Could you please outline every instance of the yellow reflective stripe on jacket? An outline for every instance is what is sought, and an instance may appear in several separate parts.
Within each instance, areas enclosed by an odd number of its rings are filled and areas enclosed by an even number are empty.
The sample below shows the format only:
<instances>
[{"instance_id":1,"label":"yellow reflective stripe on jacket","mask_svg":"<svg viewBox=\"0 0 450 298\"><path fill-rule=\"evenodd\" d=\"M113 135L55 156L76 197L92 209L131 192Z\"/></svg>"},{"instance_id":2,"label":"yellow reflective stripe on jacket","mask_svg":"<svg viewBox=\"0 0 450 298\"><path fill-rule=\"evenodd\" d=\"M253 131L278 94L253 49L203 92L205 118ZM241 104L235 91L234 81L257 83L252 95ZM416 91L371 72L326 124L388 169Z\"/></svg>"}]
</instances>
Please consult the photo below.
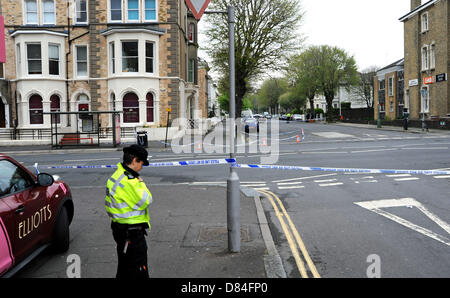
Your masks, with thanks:
<instances>
[{"instance_id":1,"label":"yellow reflective stripe on jacket","mask_svg":"<svg viewBox=\"0 0 450 298\"><path fill-rule=\"evenodd\" d=\"M125 170L119 162L117 171L107 180L107 191L105 199L105 204L106 212L113 221L126 224L148 223L150 227L149 219L148 208L152 201L152 196L150 192L143 182L140 182L137 178L129 179L125 172Z\"/></svg>"}]
</instances>

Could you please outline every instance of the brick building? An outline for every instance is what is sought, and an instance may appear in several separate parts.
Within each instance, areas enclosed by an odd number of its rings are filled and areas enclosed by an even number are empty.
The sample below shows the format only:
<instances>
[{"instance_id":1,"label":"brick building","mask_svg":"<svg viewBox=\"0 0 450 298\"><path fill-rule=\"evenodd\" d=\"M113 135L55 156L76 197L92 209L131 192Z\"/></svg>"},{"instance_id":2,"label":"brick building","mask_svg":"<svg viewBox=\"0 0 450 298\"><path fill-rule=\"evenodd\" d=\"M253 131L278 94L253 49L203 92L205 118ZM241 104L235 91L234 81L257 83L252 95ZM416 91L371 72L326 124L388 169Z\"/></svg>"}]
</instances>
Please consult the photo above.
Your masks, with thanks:
<instances>
[{"instance_id":1,"label":"brick building","mask_svg":"<svg viewBox=\"0 0 450 298\"><path fill-rule=\"evenodd\" d=\"M379 116L381 119L392 120L400 118L403 118L403 114L405 106L404 97L404 59L401 59L393 63L378 70L374 79L374 119L377 120Z\"/></svg>"},{"instance_id":2,"label":"brick building","mask_svg":"<svg viewBox=\"0 0 450 298\"><path fill-rule=\"evenodd\" d=\"M404 50L405 55L404 59L405 105L410 114L410 119L421 119L424 112L426 119L440 118L450 116L450 82L447 78L450 67L450 8L448 0L433 0L423 3L419 0L411 0L411 11L399 19L404 23Z\"/></svg>"},{"instance_id":3,"label":"brick building","mask_svg":"<svg viewBox=\"0 0 450 298\"><path fill-rule=\"evenodd\" d=\"M171 106L174 117L193 118L192 107L198 108L197 63L197 22L183 0L0 0L5 20L5 30L7 61L4 66L4 74L0 81L1 98L5 109L3 127L12 127L15 121L18 128L50 128L50 116L40 113L54 111L82 111L114 110L125 111L121 117L121 127L165 126L167 115L166 109ZM62 131L72 129L78 125L76 115L62 115L58 121ZM111 116L103 115L100 123L102 127L111 126Z\"/></svg>"}]
</instances>

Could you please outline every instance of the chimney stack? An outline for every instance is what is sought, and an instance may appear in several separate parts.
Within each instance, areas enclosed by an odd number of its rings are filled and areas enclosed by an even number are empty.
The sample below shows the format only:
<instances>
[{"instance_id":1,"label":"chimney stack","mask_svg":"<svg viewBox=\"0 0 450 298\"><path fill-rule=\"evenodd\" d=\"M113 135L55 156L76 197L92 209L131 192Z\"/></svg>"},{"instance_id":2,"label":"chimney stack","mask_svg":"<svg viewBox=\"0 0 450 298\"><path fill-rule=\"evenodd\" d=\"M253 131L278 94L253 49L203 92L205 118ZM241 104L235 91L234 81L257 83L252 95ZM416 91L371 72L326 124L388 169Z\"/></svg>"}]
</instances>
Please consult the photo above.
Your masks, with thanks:
<instances>
[{"instance_id":1,"label":"chimney stack","mask_svg":"<svg viewBox=\"0 0 450 298\"><path fill-rule=\"evenodd\" d=\"M411 0L411 11L414 10L414 9L422 4L421 1L422 0Z\"/></svg>"}]
</instances>

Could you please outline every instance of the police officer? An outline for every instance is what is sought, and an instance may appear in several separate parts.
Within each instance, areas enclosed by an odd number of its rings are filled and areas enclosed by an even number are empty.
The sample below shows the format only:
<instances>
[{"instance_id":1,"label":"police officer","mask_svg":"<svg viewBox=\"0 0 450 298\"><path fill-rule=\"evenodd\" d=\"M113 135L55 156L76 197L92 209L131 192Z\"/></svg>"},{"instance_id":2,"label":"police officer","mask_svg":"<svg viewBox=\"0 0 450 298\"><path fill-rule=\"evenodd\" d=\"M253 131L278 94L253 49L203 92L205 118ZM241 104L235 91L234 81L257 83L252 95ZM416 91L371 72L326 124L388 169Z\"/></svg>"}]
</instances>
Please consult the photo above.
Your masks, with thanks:
<instances>
[{"instance_id":1,"label":"police officer","mask_svg":"<svg viewBox=\"0 0 450 298\"><path fill-rule=\"evenodd\" d=\"M144 165L149 165L148 158L148 152L143 148L137 145L132 145L123 149L123 162L117 164L118 168L107 182L105 204L106 211L111 219L111 226L114 239L117 245L118 265L116 278L149 278L147 263L147 246L145 238L147 234L146 229L150 229L149 212L148 208L152 201L152 196L139 174Z\"/></svg>"}]
</instances>

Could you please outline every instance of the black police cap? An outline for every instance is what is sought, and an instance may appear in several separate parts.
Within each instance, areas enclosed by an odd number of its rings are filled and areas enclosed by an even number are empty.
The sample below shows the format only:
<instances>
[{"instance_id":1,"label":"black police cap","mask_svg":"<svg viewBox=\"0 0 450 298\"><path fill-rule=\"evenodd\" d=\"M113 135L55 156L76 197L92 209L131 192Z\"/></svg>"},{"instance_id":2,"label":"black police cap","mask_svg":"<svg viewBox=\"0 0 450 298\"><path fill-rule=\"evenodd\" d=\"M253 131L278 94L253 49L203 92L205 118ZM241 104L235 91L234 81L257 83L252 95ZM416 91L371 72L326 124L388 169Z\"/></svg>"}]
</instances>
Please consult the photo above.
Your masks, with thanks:
<instances>
[{"instance_id":1,"label":"black police cap","mask_svg":"<svg viewBox=\"0 0 450 298\"><path fill-rule=\"evenodd\" d=\"M148 153L146 149L138 145L134 144L132 146L126 147L123 148L123 152L133 155L137 157L144 162L144 165L147 166L149 165L148 157Z\"/></svg>"}]
</instances>

